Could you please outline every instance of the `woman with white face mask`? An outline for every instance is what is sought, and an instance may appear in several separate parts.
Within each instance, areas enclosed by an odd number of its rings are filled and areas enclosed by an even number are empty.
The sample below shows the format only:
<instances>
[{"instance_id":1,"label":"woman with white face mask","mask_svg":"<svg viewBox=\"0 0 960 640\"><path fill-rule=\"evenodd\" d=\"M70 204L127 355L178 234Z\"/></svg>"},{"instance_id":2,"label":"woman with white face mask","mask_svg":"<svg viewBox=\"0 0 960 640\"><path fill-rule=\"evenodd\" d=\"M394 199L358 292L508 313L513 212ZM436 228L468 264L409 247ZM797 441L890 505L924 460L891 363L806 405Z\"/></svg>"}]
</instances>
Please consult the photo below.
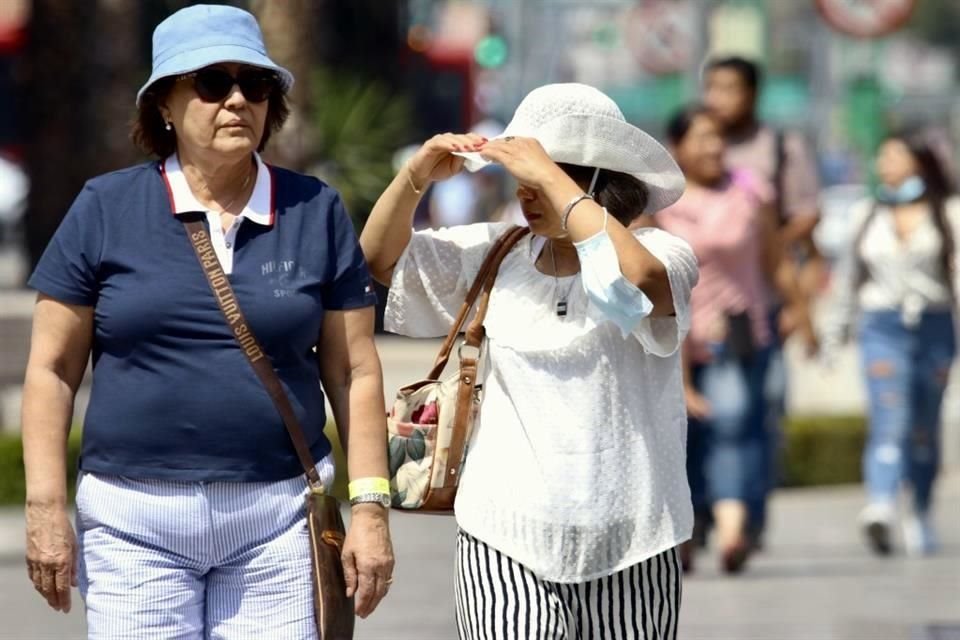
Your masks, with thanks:
<instances>
[{"instance_id":1,"label":"woman with white face mask","mask_svg":"<svg viewBox=\"0 0 960 640\"><path fill-rule=\"evenodd\" d=\"M517 180L520 205L531 230L504 259L496 279L485 321L487 362L482 377L484 397L460 481L455 510L459 527L456 587L458 629L462 638L675 638L682 577L676 547L692 533L692 508L684 468L686 419L678 348L688 328L690 292L697 279L696 261L687 243L659 229L628 230L631 221L675 202L684 189L684 178L666 150L648 135L627 123L612 99L586 84L540 86L523 100L502 137L490 141L475 135L438 134L416 153L377 202L360 239L374 278L391 286L384 321L387 330L416 337L446 335L489 247L509 228L503 224L477 224L411 233L413 210L427 183L496 161Z\"/></svg>"},{"instance_id":2,"label":"woman with white face mask","mask_svg":"<svg viewBox=\"0 0 960 640\"><path fill-rule=\"evenodd\" d=\"M956 306L955 247L960 227L960 206L946 173L928 143L916 136L892 135L881 146L875 163L880 183L875 198L860 203L851 212L854 241L838 274L836 313L829 324L826 343L836 345L847 337L859 311L857 333L868 395L870 421L869 438L862 462L869 503L861 514L861 523L870 548L884 556L892 552L891 534L897 494L902 483L912 490L912 512L904 524L904 541L909 555L924 555L935 551L936 541L931 523L932 494L939 461L940 407L955 351L954 312Z\"/></svg>"}]
</instances>

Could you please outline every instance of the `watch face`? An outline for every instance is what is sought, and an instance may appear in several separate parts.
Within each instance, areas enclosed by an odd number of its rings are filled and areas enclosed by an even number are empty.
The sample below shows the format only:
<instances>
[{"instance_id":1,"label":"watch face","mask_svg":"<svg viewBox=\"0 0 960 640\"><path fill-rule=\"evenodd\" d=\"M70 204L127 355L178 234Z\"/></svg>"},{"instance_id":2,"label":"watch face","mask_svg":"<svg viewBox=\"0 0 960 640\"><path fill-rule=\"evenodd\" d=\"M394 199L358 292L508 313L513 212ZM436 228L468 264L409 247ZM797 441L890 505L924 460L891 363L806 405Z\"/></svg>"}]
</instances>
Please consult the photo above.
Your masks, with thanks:
<instances>
[{"instance_id":1,"label":"watch face","mask_svg":"<svg viewBox=\"0 0 960 640\"><path fill-rule=\"evenodd\" d=\"M351 501L351 505L364 504L378 504L386 508L390 507L392 503L392 499L390 495L386 494L366 494L357 497Z\"/></svg>"},{"instance_id":2,"label":"watch face","mask_svg":"<svg viewBox=\"0 0 960 640\"><path fill-rule=\"evenodd\" d=\"M917 4L917 0L815 0L819 11L830 25L841 32L857 37L876 37L888 34L902 26L909 18Z\"/></svg>"}]
</instances>

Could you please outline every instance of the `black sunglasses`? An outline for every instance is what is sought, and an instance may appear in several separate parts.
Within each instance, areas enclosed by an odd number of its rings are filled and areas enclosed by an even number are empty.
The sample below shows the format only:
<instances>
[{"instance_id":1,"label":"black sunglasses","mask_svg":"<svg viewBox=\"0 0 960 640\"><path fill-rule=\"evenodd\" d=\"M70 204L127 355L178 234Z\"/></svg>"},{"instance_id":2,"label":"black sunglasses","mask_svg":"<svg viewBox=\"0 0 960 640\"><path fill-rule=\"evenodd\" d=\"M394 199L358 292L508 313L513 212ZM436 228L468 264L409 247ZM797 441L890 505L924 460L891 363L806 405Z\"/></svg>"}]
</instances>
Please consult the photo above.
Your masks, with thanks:
<instances>
[{"instance_id":1,"label":"black sunglasses","mask_svg":"<svg viewBox=\"0 0 960 640\"><path fill-rule=\"evenodd\" d=\"M279 85L279 80L276 74L266 70L255 68L248 68L240 70L235 78L227 70L216 68L206 68L179 76L177 80L192 78L194 83L194 88L197 94L203 101L212 103L224 100L232 92L234 85L238 85L245 99L253 103L259 103L268 99L271 94Z\"/></svg>"}]
</instances>

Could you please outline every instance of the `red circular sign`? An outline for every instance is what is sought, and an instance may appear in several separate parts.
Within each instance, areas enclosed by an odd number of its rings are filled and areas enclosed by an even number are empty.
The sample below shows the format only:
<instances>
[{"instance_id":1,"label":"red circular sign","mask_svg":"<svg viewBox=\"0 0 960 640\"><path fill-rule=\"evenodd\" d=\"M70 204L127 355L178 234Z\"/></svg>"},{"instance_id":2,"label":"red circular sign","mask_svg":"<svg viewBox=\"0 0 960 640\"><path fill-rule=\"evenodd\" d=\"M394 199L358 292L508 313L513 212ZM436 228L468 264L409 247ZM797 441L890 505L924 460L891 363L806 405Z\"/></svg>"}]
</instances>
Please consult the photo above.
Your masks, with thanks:
<instances>
[{"instance_id":1,"label":"red circular sign","mask_svg":"<svg viewBox=\"0 0 960 640\"><path fill-rule=\"evenodd\" d=\"M917 4L917 0L816 0L816 5L824 19L835 29L852 36L862 38L871 38L886 35L900 28L910 17Z\"/></svg>"},{"instance_id":2,"label":"red circular sign","mask_svg":"<svg viewBox=\"0 0 960 640\"><path fill-rule=\"evenodd\" d=\"M689 3L683 2L665 2L661 0L652 0L629 10L624 27L624 40L639 64L648 72L657 75L686 71L691 65L692 44L694 40L694 23Z\"/></svg>"}]
</instances>

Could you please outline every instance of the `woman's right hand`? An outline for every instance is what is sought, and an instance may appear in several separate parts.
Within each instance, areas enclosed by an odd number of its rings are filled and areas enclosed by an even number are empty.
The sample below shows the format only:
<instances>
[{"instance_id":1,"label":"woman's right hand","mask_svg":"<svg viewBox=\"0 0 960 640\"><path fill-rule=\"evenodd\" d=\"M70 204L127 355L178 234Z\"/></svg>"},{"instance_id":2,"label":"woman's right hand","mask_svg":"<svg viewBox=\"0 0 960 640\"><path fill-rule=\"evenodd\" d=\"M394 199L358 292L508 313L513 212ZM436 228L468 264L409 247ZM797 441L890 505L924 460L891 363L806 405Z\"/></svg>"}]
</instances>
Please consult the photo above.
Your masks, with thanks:
<instances>
[{"instance_id":1,"label":"woman's right hand","mask_svg":"<svg viewBox=\"0 0 960 640\"><path fill-rule=\"evenodd\" d=\"M711 414L711 409L710 402L698 391L690 387L685 387L684 390L685 399L688 415L693 418L699 420L705 420L709 418Z\"/></svg>"},{"instance_id":2,"label":"woman's right hand","mask_svg":"<svg viewBox=\"0 0 960 640\"><path fill-rule=\"evenodd\" d=\"M446 133L437 135L425 142L407 163L407 170L416 189L423 191L431 182L444 180L461 171L464 163L464 158L452 155L453 152L475 152L481 150L487 139L476 134L458 134Z\"/></svg>"},{"instance_id":3,"label":"woman's right hand","mask_svg":"<svg viewBox=\"0 0 960 640\"><path fill-rule=\"evenodd\" d=\"M77 539L65 506L49 504L28 504L26 511L26 559L29 576L36 589L53 609L67 613L71 608L71 587L76 586Z\"/></svg>"}]
</instances>

